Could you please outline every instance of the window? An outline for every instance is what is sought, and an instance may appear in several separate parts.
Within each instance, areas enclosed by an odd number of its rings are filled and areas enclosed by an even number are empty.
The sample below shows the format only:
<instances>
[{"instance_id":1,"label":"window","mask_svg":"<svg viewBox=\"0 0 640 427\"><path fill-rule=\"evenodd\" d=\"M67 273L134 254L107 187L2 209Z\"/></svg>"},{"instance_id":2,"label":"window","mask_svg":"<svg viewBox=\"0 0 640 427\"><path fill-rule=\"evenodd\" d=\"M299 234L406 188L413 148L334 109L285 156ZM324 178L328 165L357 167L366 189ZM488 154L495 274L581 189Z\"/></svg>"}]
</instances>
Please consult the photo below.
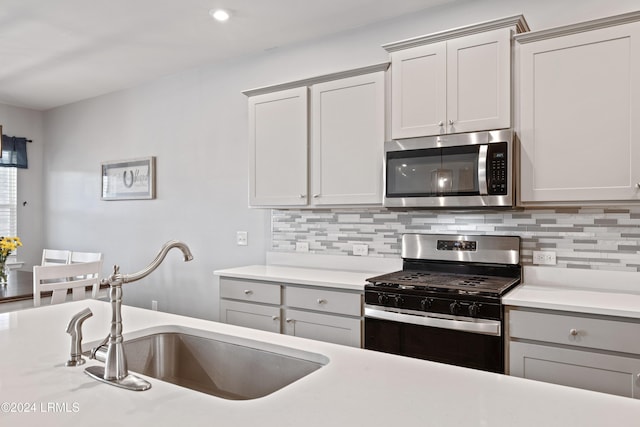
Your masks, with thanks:
<instances>
[{"instance_id":1,"label":"window","mask_svg":"<svg viewBox=\"0 0 640 427\"><path fill-rule=\"evenodd\" d=\"M17 169L14 167L0 167L0 236L17 236Z\"/></svg>"}]
</instances>

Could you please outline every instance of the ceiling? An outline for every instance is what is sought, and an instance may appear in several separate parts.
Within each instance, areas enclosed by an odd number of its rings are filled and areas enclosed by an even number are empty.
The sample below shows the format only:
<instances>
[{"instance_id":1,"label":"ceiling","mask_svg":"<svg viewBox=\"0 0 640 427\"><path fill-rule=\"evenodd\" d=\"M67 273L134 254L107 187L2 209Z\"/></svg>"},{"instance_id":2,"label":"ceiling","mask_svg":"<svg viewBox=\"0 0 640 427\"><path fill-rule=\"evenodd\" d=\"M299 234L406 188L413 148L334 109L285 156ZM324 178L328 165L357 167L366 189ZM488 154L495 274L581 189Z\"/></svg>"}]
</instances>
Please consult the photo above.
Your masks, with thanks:
<instances>
[{"instance_id":1,"label":"ceiling","mask_svg":"<svg viewBox=\"0 0 640 427\"><path fill-rule=\"evenodd\" d=\"M453 0L142 0L0 0L0 103L44 110L137 85L145 81L186 69L359 27L449 2ZM213 8L225 8L231 12L232 18L224 23L215 22L208 13Z\"/></svg>"}]
</instances>

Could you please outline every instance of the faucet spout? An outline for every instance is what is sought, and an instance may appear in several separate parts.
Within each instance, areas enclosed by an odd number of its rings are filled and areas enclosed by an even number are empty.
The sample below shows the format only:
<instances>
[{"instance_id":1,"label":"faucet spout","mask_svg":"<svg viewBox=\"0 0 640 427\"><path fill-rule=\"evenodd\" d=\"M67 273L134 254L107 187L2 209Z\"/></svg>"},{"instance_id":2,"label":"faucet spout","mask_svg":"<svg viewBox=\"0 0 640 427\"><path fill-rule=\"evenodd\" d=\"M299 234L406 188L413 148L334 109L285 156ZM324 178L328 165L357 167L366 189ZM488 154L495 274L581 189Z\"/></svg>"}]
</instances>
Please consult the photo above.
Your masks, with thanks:
<instances>
[{"instance_id":1,"label":"faucet spout","mask_svg":"<svg viewBox=\"0 0 640 427\"><path fill-rule=\"evenodd\" d=\"M141 271L133 274L121 274L118 265L114 266L113 273L101 282L110 286L109 294L112 311L112 316L110 332L104 342L107 346L104 368L99 366L94 366L84 369L86 373L92 377L106 383L127 389L141 391L150 388L151 384L145 380L128 373L126 357L125 358L122 333L122 317L121 313L122 299L122 284L137 281L147 276L161 264L169 250L175 247L183 252L185 262L193 259L190 249L185 243L173 240L165 244L151 263Z\"/></svg>"},{"instance_id":2,"label":"faucet spout","mask_svg":"<svg viewBox=\"0 0 640 427\"><path fill-rule=\"evenodd\" d=\"M123 284L137 281L147 276L156 269L163 261L169 251L173 248L179 248L183 253L185 263L194 259L189 248L184 242L173 240L164 244L163 246L153 261L146 267L137 273L129 274L121 274L115 279L121 280Z\"/></svg>"}]
</instances>

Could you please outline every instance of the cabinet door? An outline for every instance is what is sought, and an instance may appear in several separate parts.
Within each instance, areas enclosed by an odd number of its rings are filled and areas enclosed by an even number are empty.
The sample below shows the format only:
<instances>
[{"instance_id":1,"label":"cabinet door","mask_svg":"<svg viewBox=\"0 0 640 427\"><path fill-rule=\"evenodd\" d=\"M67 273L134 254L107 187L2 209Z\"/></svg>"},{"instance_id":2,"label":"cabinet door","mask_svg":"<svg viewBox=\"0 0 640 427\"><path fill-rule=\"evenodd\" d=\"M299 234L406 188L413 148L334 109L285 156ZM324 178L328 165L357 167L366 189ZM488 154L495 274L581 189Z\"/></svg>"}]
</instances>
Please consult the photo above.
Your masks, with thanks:
<instances>
[{"instance_id":1,"label":"cabinet door","mask_svg":"<svg viewBox=\"0 0 640 427\"><path fill-rule=\"evenodd\" d=\"M510 375L557 384L585 389L634 398L640 398L640 381L637 377L640 373L640 359L585 351L519 342L509 342Z\"/></svg>"},{"instance_id":2,"label":"cabinet door","mask_svg":"<svg viewBox=\"0 0 640 427\"><path fill-rule=\"evenodd\" d=\"M446 119L446 42L439 42L391 53L392 70L391 83L392 89L391 94L392 138L397 139L439 134L444 132Z\"/></svg>"},{"instance_id":3,"label":"cabinet door","mask_svg":"<svg viewBox=\"0 0 640 427\"><path fill-rule=\"evenodd\" d=\"M520 85L521 192L521 202L639 200L640 193L636 185L640 180L640 45L640 22L534 41L519 43L517 47Z\"/></svg>"},{"instance_id":4,"label":"cabinet door","mask_svg":"<svg viewBox=\"0 0 640 427\"><path fill-rule=\"evenodd\" d=\"M447 41L447 132L451 133L508 128L511 124L511 29L507 28L476 34Z\"/></svg>"},{"instance_id":5,"label":"cabinet door","mask_svg":"<svg viewBox=\"0 0 640 427\"><path fill-rule=\"evenodd\" d=\"M307 204L307 173L308 121L307 88L303 87L250 97L249 102L249 206L294 206Z\"/></svg>"},{"instance_id":6,"label":"cabinet door","mask_svg":"<svg viewBox=\"0 0 640 427\"><path fill-rule=\"evenodd\" d=\"M285 313L284 333L295 336L356 347L361 347L362 333L362 320L332 315L319 314L287 309Z\"/></svg>"},{"instance_id":7,"label":"cabinet door","mask_svg":"<svg viewBox=\"0 0 640 427\"><path fill-rule=\"evenodd\" d=\"M227 300L222 299L220 302L220 316L221 322L229 324L278 333L281 333L280 308L276 307Z\"/></svg>"},{"instance_id":8,"label":"cabinet door","mask_svg":"<svg viewBox=\"0 0 640 427\"><path fill-rule=\"evenodd\" d=\"M312 182L312 205L382 204L382 159L385 133L384 128L385 118L384 95L384 71L313 85L312 90L312 125Z\"/></svg>"}]
</instances>

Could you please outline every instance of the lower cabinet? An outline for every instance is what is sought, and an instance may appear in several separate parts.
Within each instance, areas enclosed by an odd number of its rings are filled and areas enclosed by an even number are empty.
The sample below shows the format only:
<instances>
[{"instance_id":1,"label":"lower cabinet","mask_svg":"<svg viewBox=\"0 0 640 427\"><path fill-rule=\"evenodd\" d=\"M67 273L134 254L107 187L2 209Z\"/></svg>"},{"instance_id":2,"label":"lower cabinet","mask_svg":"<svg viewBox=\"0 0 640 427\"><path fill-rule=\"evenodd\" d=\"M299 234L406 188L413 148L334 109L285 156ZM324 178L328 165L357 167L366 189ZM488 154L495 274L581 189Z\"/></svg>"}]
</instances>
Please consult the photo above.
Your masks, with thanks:
<instances>
[{"instance_id":1,"label":"lower cabinet","mask_svg":"<svg viewBox=\"0 0 640 427\"><path fill-rule=\"evenodd\" d=\"M362 292L329 288L220 277L220 321L225 323L278 333L356 347L362 347L363 314L362 309Z\"/></svg>"},{"instance_id":2,"label":"lower cabinet","mask_svg":"<svg viewBox=\"0 0 640 427\"><path fill-rule=\"evenodd\" d=\"M640 324L634 319L626 319L544 310L507 308L508 358L508 373L514 376L634 398L640 398L640 343L637 339L640 334Z\"/></svg>"},{"instance_id":3,"label":"lower cabinet","mask_svg":"<svg viewBox=\"0 0 640 427\"><path fill-rule=\"evenodd\" d=\"M222 299L220 303L221 322L272 332L281 333L280 308L278 307L254 304Z\"/></svg>"},{"instance_id":4,"label":"lower cabinet","mask_svg":"<svg viewBox=\"0 0 640 427\"><path fill-rule=\"evenodd\" d=\"M603 354L592 351L588 351L537 344L515 342L510 344L510 374L515 376L612 394L640 399L640 381L637 377L640 373L640 359L610 354Z\"/></svg>"},{"instance_id":5,"label":"lower cabinet","mask_svg":"<svg viewBox=\"0 0 640 427\"><path fill-rule=\"evenodd\" d=\"M361 347L361 338L362 320L360 319L308 312L297 310L285 309L285 318L284 333L288 335L307 338L356 347Z\"/></svg>"}]
</instances>

